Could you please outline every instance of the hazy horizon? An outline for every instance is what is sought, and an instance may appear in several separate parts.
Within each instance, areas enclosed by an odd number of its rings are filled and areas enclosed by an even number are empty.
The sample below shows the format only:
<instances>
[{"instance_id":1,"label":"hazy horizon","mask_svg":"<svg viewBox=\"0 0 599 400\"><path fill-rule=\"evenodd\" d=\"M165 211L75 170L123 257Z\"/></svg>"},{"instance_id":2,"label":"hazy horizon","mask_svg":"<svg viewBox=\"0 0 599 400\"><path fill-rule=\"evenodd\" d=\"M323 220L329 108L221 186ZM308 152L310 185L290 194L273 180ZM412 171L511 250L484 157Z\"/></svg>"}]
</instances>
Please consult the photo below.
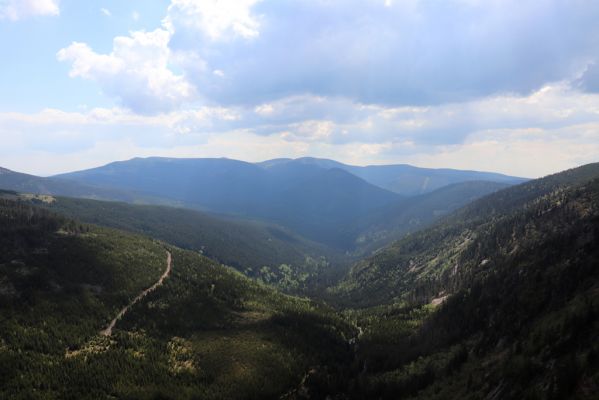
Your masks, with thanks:
<instances>
[{"instance_id":1,"label":"hazy horizon","mask_svg":"<svg viewBox=\"0 0 599 400\"><path fill-rule=\"evenodd\" d=\"M330 158L325 158L308 156L294 157L296 158L286 157L279 157L255 161L238 159L229 157L220 157L216 156L212 157L174 157L152 156L146 156L144 157L135 157L119 160L115 160L100 164L80 169L69 169L50 174L30 172L21 170L12 170L15 172L25 173L42 177L50 177L66 173L74 172L82 170L92 169L102 167L112 163L129 161L137 158L140 159L157 158L180 159L226 159L250 163L251 164L258 164L278 159L283 159L296 160L304 158L313 158L322 160L326 160L338 162L351 166L365 167L372 166L406 165L408 165L419 168L442 169L446 169L464 171L472 171L504 174L500 172L491 170L487 171L483 170L463 169L447 167L425 167L413 164L397 163L392 164L390 163L375 163L357 164L344 162ZM505 175L528 179L534 179L539 177L532 177L520 175L503 174ZM0 168L12 169L0 165Z\"/></svg>"}]
</instances>

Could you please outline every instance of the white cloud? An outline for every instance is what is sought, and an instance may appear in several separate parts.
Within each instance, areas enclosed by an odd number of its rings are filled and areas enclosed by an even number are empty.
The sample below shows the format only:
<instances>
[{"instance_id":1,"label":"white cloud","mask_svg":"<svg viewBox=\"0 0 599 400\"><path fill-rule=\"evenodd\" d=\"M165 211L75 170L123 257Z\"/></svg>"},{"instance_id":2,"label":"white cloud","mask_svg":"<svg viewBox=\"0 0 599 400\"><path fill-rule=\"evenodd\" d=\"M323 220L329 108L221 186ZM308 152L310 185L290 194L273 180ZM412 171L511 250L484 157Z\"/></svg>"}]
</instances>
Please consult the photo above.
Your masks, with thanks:
<instances>
[{"instance_id":1,"label":"white cloud","mask_svg":"<svg viewBox=\"0 0 599 400\"><path fill-rule=\"evenodd\" d=\"M591 162L599 162L599 123L583 126L574 126L561 130L540 130L530 137L530 132L522 132L522 138L515 132L483 132L472 135L465 143L451 146L442 146L428 151L404 156L402 160L425 167L442 168L449 167L463 169L497 171L518 176L539 177ZM586 130L594 133L583 139L579 136Z\"/></svg>"},{"instance_id":2,"label":"white cloud","mask_svg":"<svg viewBox=\"0 0 599 400\"><path fill-rule=\"evenodd\" d=\"M170 33L163 29L157 29L150 32L138 31L131 32L130 36L124 36L116 37L113 42L113 51L109 54L99 54L93 51L87 44L75 42L69 46L60 50L57 54L58 60L71 62L70 76L93 80L97 82L105 93L112 96L118 97L124 106L141 113L149 113L173 109L185 102L193 99L196 95L194 87L181 75L176 75L169 67L171 53L168 44Z\"/></svg>"},{"instance_id":3,"label":"white cloud","mask_svg":"<svg viewBox=\"0 0 599 400\"><path fill-rule=\"evenodd\" d=\"M109 17L112 15L110 11L111 10L109 10L105 8L101 8L100 10L103 15Z\"/></svg>"},{"instance_id":4,"label":"white cloud","mask_svg":"<svg viewBox=\"0 0 599 400\"><path fill-rule=\"evenodd\" d=\"M269 116L273 114L275 110L272 104L263 104L258 106L254 107L254 112L259 115L262 116Z\"/></svg>"},{"instance_id":5,"label":"white cloud","mask_svg":"<svg viewBox=\"0 0 599 400\"><path fill-rule=\"evenodd\" d=\"M7 0L7 1L0 3L0 19L8 19L14 21L30 17L41 16L58 16L60 12L58 0Z\"/></svg>"},{"instance_id":6,"label":"white cloud","mask_svg":"<svg viewBox=\"0 0 599 400\"><path fill-rule=\"evenodd\" d=\"M168 14L164 22L165 26L174 31L181 28L201 31L212 40L217 40L234 36L240 36L246 38L258 37L260 24L258 18L251 13L251 9L259 0L172 0L168 10Z\"/></svg>"},{"instance_id":7,"label":"white cloud","mask_svg":"<svg viewBox=\"0 0 599 400\"><path fill-rule=\"evenodd\" d=\"M58 60L72 63L69 75L74 78L78 77L96 81L106 95L118 98L123 105L134 111L142 113L155 113L169 111L198 98L198 85L189 82L187 76L203 76L208 72L208 85L214 85L216 80L225 81L226 72L218 68L208 69L201 55L194 48L172 50L169 44L175 33L180 29L203 33L213 40L235 37L252 38L258 35L259 22L250 12L250 8L260 0L212 0L208 1L186 0L173 0L170 6L162 27L150 32L132 31L129 36L114 37L112 54L98 54L85 43L74 42L69 46L60 50L57 54ZM173 66L185 71L186 75L178 75L173 72ZM132 15L136 21L139 15L135 10ZM104 15L110 15L110 10L102 9Z\"/></svg>"},{"instance_id":8,"label":"white cloud","mask_svg":"<svg viewBox=\"0 0 599 400\"><path fill-rule=\"evenodd\" d=\"M334 121L318 120L309 120L291 124L288 126L288 130L281 132L280 137L286 140L298 142L301 141L312 142L314 141L327 142L336 129Z\"/></svg>"},{"instance_id":9,"label":"white cloud","mask_svg":"<svg viewBox=\"0 0 599 400\"><path fill-rule=\"evenodd\" d=\"M50 109L34 114L0 113L0 157L5 167L37 173L47 172L48 164L56 172L94 166L114 160L142 156L228 157L254 161L278 157L317 156L358 164L407 163L430 167L447 167L494 171L529 177L536 177L586 163L599 161L599 94L584 94L563 85L545 87L529 96L501 96L465 103L438 106L394 108L361 104L344 99L331 99L311 96L293 97L255 107L202 107L152 115L140 115L121 108L98 108L83 112L67 112ZM37 167L31 159L46 160ZM106 151L111 145L119 151ZM83 68L81 74L89 73Z\"/></svg>"}]
</instances>

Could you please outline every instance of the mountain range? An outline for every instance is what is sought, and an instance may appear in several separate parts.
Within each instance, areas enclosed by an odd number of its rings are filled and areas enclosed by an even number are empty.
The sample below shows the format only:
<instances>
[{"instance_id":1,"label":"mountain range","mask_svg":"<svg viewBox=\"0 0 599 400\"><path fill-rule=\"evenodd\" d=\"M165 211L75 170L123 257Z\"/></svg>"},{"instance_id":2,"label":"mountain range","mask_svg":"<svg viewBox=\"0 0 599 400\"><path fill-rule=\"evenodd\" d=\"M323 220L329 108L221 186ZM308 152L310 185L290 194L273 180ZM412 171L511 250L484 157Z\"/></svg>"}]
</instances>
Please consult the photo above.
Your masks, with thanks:
<instances>
[{"instance_id":1,"label":"mountain range","mask_svg":"<svg viewBox=\"0 0 599 400\"><path fill-rule=\"evenodd\" d=\"M487 181L508 184L523 183L526 179L509 176L497 173L450 169L444 168L440 169L422 168L405 164L358 166L349 165L332 160L307 157L295 159L276 159L263 162L258 164L269 167L285 164L297 164L316 165L328 169L337 168L351 173L374 185L402 195L409 196L427 193L452 184L470 181Z\"/></svg>"},{"instance_id":2,"label":"mountain range","mask_svg":"<svg viewBox=\"0 0 599 400\"><path fill-rule=\"evenodd\" d=\"M0 345L0 398L56 398L227 399L231 398L338 399L596 399L599 386L599 164L591 164L535 180L461 171L433 170L401 180L398 171L411 171L406 166L352 167L329 160L307 158L295 160L281 159L254 164L224 159L170 159L153 158L128 161L44 179L3 170L0 176ZM110 320L115 321L114 329L106 335Z\"/></svg>"},{"instance_id":3,"label":"mountain range","mask_svg":"<svg viewBox=\"0 0 599 400\"><path fill-rule=\"evenodd\" d=\"M329 160L310 158L272 160L255 164L229 159L199 159L137 158L128 161L112 163L102 167L44 178L4 171L0 178L0 188L28 192L138 203L170 205L269 221L286 227L311 240L321 242L345 251L353 251L366 243L372 249L371 241L384 244L398 237L394 232L381 237L368 232L368 220L380 220L386 209L403 208L407 198L431 193L447 184L471 182L463 187L462 201L455 197L452 201L425 212L423 217L412 220L412 226L430 222L434 217L455 209L477 195L482 195L507 185L521 182L525 179L489 173L465 171L424 169L402 165L357 167ZM497 186L486 183L476 185L477 181L494 182ZM360 225L353 224L358 219Z\"/></svg>"}]
</instances>

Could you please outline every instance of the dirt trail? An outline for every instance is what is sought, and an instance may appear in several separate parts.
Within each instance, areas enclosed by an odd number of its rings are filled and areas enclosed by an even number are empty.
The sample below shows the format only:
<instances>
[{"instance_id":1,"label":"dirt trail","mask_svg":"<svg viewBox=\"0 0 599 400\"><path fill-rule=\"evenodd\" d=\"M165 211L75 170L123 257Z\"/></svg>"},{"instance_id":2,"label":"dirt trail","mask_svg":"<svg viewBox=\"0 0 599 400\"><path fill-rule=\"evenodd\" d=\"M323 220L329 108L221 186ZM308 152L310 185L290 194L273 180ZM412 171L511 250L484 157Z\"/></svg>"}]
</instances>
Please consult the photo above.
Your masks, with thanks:
<instances>
[{"instance_id":1,"label":"dirt trail","mask_svg":"<svg viewBox=\"0 0 599 400\"><path fill-rule=\"evenodd\" d=\"M100 334L107 337L112 335L112 331L115 326L117 321L122 318L131 307L142 299L147 295L162 285L164 280L168 277L171 271L172 267L172 257L171 253L167 250L167 267L165 271L156 283L151 286L143 291L118 313L116 317L111 321L107 328L101 331Z\"/></svg>"}]
</instances>

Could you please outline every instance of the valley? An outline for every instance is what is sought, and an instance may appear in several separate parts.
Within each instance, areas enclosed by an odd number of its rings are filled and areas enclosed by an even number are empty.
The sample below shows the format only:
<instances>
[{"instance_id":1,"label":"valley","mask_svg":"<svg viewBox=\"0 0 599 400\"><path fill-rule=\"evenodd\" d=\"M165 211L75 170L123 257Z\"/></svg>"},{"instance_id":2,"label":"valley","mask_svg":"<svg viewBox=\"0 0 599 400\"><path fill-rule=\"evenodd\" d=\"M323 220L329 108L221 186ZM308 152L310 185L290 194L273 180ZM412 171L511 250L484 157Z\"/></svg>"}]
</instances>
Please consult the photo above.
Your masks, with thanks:
<instances>
[{"instance_id":1,"label":"valley","mask_svg":"<svg viewBox=\"0 0 599 400\"><path fill-rule=\"evenodd\" d=\"M587 0L403 0L180 0L146 1L0 0L0 400L599 400L599 1Z\"/></svg>"},{"instance_id":2,"label":"valley","mask_svg":"<svg viewBox=\"0 0 599 400\"><path fill-rule=\"evenodd\" d=\"M162 196L138 184L127 197L98 200L84 193L68 198L58 191L40 190L23 193L9 185L0 194L0 310L0 355L3 380L1 398L50 398L223 399L228 398L343 399L551 398L593 399L599 388L598 326L599 304L599 164L593 164L517 184L472 180L452 183L424 193L399 195L335 171L322 175L320 162L301 160L291 170L279 171L277 179L297 200L283 202L296 209L303 227L273 214L214 212L181 203L184 197L170 198L178 207L131 199L141 192L146 200ZM332 195L331 203L349 207L327 219L328 208L310 211L311 206ZM126 192L126 185L91 179L84 186ZM204 168L197 187L203 188L203 200L211 197L210 173ZM272 193L256 201L276 210L280 195ZM230 180L247 179L245 172L228 172ZM297 189L310 184L313 192L300 196ZM216 188L217 196L232 195L229 189ZM160 187L173 177L153 178ZM275 160L267 165L288 165L289 161Z\"/></svg>"}]
</instances>

